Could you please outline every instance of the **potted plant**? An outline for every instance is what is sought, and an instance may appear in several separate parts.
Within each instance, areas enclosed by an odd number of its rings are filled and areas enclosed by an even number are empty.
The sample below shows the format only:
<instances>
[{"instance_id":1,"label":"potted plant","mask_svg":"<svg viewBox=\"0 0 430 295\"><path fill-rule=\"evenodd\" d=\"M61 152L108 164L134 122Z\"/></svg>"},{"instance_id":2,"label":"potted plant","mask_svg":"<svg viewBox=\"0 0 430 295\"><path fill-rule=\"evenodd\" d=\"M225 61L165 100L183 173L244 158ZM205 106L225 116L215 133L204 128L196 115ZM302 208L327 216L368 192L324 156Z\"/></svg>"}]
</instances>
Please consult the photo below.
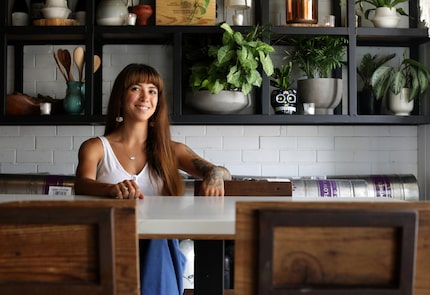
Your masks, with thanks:
<instances>
[{"instance_id":1,"label":"potted plant","mask_svg":"<svg viewBox=\"0 0 430 295\"><path fill-rule=\"evenodd\" d=\"M293 51L285 50L286 59L288 59L304 73L305 77L297 81L297 87L298 99L302 102L311 103L315 103L315 110L316 114L333 114L333 110L341 101L343 87L341 78L332 78L332 72L340 69L344 63L344 56L348 40L343 37L324 35L309 37L300 36L289 39L288 44L294 46Z\"/></svg>"},{"instance_id":2,"label":"potted plant","mask_svg":"<svg viewBox=\"0 0 430 295\"><path fill-rule=\"evenodd\" d=\"M377 54L373 55L366 53L361 60L360 64L357 68L357 72L358 76L362 81L363 85L362 89L358 93L358 113L364 115L380 114L381 100L376 99L371 83L371 78L375 70L379 67L395 57L395 54L391 54L387 55L379 56Z\"/></svg>"},{"instance_id":3,"label":"potted plant","mask_svg":"<svg viewBox=\"0 0 430 295\"><path fill-rule=\"evenodd\" d=\"M294 82L294 81L291 77L292 75L293 65L290 60L288 63L275 68L273 73L270 79L270 85L276 88L271 94L271 104L276 114L294 114L297 110L296 106L297 100L297 93L296 89L291 88Z\"/></svg>"},{"instance_id":4,"label":"potted plant","mask_svg":"<svg viewBox=\"0 0 430 295\"><path fill-rule=\"evenodd\" d=\"M190 70L189 85L194 95L188 96L188 102L194 107L202 111L221 113L237 112L238 110L247 106L250 100L248 95L254 87L260 87L262 82L262 77L260 73L260 68L269 76L273 74L273 65L270 54L274 52L274 48L270 45L261 40L266 28L259 26L255 26L251 31L244 33L233 30L226 22L220 26L224 31L221 44L210 44L207 49L204 59L196 62L191 65ZM206 108L206 100L211 107ZM231 98L225 96L226 94L234 96Z\"/></svg>"},{"instance_id":5,"label":"potted plant","mask_svg":"<svg viewBox=\"0 0 430 295\"><path fill-rule=\"evenodd\" d=\"M394 112L397 115L408 115L413 109L413 100L424 94L428 87L430 82L430 74L427 68L418 61L407 57L406 49L403 54L403 58L399 65L395 67L386 65L382 65L375 70L371 78L371 84L374 90L376 98L379 99L388 94L388 103L390 110ZM400 107L399 103L407 108L404 110L398 108Z\"/></svg>"},{"instance_id":6,"label":"potted plant","mask_svg":"<svg viewBox=\"0 0 430 295\"><path fill-rule=\"evenodd\" d=\"M371 20L375 27L384 28L390 28L397 27L400 19L398 15L409 16L402 8L395 6L403 2L407 2L409 0L357 0L355 3L359 5L361 12L365 11L364 12L364 18L369 19L370 12L376 12L372 20ZM363 3L367 3L373 7L364 10Z\"/></svg>"}]
</instances>

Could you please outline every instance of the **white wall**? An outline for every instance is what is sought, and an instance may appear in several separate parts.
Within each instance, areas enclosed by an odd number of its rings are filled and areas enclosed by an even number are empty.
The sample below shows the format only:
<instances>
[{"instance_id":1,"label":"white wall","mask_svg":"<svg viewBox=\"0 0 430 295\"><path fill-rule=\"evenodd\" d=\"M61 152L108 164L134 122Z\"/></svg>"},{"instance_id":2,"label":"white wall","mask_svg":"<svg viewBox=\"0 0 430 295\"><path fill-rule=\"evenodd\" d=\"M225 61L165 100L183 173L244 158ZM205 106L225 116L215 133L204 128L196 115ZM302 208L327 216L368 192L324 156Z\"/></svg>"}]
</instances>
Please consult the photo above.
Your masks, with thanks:
<instances>
[{"instance_id":1,"label":"white wall","mask_svg":"<svg viewBox=\"0 0 430 295\"><path fill-rule=\"evenodd\" d=\"M318 176L338 174L399 174L408 173L417 174L417 126L384 126L172 126L173 139L188 144L201 155L217 164L226 165L234 175L274 176ZM77 152L82 141L90 137L102 134L103 126L0 126L0 173L51 173L74 174L77 162Z\"/></svg>"}]
</instances>

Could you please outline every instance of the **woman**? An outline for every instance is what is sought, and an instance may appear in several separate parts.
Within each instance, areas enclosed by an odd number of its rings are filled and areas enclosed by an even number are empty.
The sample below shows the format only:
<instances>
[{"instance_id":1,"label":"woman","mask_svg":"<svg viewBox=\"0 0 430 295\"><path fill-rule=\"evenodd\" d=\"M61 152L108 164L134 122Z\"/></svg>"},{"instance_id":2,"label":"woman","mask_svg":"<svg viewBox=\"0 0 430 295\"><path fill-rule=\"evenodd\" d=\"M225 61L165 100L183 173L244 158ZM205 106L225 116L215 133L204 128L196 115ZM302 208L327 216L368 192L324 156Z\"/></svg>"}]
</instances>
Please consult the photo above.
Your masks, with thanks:
<instances>
[{"instance_id":1,"label":"woman","mask_svg":"<svg viewBox=\"0 0 430 295\"><path fill-rule=\"evenodd\" d=\"M104 136L89 139L81 145L78 156L79 162L76 172L75 193L80 194L102 196L123 199L141 199L145 196L156 196L160 195L179 196L184 194L184 185L179 173L179 169L203 180L202 193L209 196L224 196L224 180L232 179L229 171L223 167L217 166L203 159L185 145L171 140L166 101L162 78L154 68L141 64L130 64L121 71L114 82L109 102ZM182 294L182 276L185 260L179 249L177 240L146 240L140 242L141 278L141 294Z\"/></svg>"}]
</instances>

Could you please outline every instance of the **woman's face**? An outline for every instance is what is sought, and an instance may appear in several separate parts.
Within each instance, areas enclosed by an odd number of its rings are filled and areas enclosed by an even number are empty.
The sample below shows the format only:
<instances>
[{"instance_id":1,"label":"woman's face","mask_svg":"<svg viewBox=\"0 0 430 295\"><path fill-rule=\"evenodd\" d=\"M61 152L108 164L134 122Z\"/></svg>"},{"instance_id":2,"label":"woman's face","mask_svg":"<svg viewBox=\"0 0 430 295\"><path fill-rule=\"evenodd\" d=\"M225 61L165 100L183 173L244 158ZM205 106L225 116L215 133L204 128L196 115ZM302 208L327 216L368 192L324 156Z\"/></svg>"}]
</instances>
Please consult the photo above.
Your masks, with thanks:
<instances>
[{"instance_id":1,"label":"woman's face","mask_svg":"<svg viewBox=\"0 0 430 295\"><path fill-rule=\"evenodd\" d=\"M130 86L126 91L123 108L124 110L124 117L139 121L147 121L155 112L158 102L158 89L154 84L150 83L138 83Z\"/></svg>"}]
</instances>

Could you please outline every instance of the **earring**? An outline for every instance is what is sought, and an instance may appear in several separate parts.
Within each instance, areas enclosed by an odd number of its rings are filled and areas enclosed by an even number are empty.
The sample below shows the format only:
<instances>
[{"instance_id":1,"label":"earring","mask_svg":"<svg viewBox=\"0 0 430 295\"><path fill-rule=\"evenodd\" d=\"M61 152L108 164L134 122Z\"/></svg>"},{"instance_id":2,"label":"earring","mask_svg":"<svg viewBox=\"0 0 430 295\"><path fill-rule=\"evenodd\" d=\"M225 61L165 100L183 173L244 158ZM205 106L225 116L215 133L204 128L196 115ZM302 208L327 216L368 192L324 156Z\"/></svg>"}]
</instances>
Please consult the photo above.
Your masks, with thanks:
<instances>
[{"instance_id":1,"label":"earring","mask_svg":"<svg viewBox=\"0 0 430 295\"><path fill-rule=\"evenodd\" d=\"M119 123L123 122L123 117L121 116L117 116L115 120L118 124Z\"/></svg>"}]
</instances>

